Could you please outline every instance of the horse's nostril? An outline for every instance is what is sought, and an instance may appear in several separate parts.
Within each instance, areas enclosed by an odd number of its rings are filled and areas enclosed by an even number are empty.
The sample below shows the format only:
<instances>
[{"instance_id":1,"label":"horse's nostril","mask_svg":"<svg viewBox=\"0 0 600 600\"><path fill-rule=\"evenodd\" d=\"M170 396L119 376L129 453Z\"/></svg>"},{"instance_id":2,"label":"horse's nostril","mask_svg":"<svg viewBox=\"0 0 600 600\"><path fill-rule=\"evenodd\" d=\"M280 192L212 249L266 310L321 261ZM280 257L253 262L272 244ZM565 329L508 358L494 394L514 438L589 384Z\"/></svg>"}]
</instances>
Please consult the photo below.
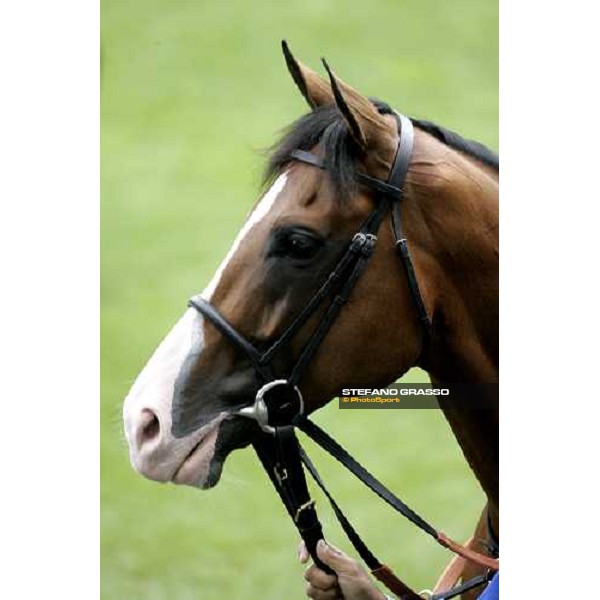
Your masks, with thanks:
<instances>
[{"instance_id":1,"label":"horse's nostril","mask_svg":"<svg viewBox=\"0 0 600 600\"><path fill-rule=\"evenodd\" d=\"M160 432L160 423L158 418L152 410L146 408L141 411L141 421L139 431L139 447L151 441L157 437Z\"/></svg>"}]
</instances>

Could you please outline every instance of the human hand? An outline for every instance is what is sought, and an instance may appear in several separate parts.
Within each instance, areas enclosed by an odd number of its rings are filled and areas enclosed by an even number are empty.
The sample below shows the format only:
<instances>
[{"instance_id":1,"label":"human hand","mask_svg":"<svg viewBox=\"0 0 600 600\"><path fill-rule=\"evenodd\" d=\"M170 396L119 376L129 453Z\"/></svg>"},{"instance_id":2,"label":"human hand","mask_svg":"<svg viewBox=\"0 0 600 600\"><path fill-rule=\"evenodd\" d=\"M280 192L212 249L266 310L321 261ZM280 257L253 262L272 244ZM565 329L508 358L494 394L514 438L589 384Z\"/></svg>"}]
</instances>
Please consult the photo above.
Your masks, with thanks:
<instances>
[{"instance_id":1,"label":"human hand","mask_svg":"<svg viewBox=\"0 0 600 600\"><path fill-rule=\"evenodd\" d=\"M317 546L317 555L322 562L330 567L336 573L333 575L326 573L313 564L308 567L304 575L306 582L306 595L313 600L385 600L385 596L376 588L366 572L359 563L338 549L321 539ZM303 541L301 542L298 552L300 562L306 564L310 557Z\"/></svg>"}]
</instances>

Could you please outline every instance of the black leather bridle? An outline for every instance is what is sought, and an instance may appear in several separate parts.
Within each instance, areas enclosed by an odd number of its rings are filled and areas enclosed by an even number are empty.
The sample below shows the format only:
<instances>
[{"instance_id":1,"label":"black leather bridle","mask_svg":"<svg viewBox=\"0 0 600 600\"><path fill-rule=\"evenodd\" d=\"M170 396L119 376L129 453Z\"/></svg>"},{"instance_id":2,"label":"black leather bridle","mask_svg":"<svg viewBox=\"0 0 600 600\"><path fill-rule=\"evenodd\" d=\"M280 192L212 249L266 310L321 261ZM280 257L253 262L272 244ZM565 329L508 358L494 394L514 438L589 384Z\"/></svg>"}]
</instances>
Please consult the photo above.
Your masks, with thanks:
<instances>
[{"instance_id":1,"label":"black leather bridle","mask_svg":"<svg viewBox=\"0 0 600 600\"><path fill-rule=\"evenodd\" d=\"M263 384L257 393L253 405L241 409L234 414L256 420L261 430L253 445L264 467L316 564L326 572L332 571L317 558L316 545L324 534L308 490L303 464L327 497L343 529L359 554L375 576L403 599L415 600L421 597L399 579L374 556L345 516L325 486L314 466L297 440L295 428L299 428L335 458L385 501L443 546L489 568L485 574L449 591L432 597L439 600L453 597L472 587L485 583L497 567L497 561L464 548L434 528L376 479L331 437L305 416L302 395L298 387L301 375L315 354L367 266L377 242L377 233L386 214L390 210L396 249L404 267L410 292L423 333L423 346L429 343L432 332L431 320L427 313L402 228L400 203L413 149L414 133L410 119L397 113L393 113L397 121L399 137L395 158L387 182L357 172L359 182L372 190L375 196L375 207L358 231L326 280L285 330L265 351L261 352L228 322L212 304L200 296L190 300L189 305L210 321L221 334L249 359ZM290 343L295 335L328 297L330 302L311 336L304 346L289 373L277 375L273 365L274 357ZM294 150L289 158L325 170L325 162L320 156L301 150Z\"/></svg>"},{"instance_id":2,"label":"black leather bridle","mask_svg":"<svg viewBox=\"0 0 600 600\"><path fill-rule=\"evenodd\" d=\"M430 335L431 323L426 311L402 228L399 206L402 195L402 185L406 176L412 153L414 134L411 121L403 115L396 115L400 134L395 158L387 183L362 173L356 174L360 183L372 189L377 197L376 206L364 222L324 283L281 335L262 353L227 321L211 303L199 296L189 301L189 305L206 317L229 341L248 357L256 371L266 383L277 380L272 365L274 357L291 342L294 336L326 299L335 293L334 298L307 344L303 349L290 373L285 380L290 387L296 386L304 369L308 365L365 269L373 253L377 240L377 232L388 210L392 208L392 225L398 253L404 264L410 292L426 339ZM291 159L309 164L321 169L325 169L324 159L314 154L301 150L291 152Z\"/></svg>"}]
</instances>

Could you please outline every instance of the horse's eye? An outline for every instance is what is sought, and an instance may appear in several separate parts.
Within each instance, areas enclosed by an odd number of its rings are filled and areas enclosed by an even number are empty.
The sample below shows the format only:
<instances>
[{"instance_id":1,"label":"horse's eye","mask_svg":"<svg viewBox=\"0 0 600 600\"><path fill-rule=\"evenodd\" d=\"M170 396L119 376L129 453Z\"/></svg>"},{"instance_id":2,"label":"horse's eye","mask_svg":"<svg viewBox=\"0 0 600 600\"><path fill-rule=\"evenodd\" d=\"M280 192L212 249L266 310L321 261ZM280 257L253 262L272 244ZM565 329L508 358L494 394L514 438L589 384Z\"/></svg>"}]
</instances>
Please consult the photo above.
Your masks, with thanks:
<instances>
[{"instance_id":1,"label":"horse's eye","mask_svg":"<svg viewBox=\"0 0 600 600\"><path fill-rule=\"evenodd\" d=\"M300 259L308 259L313 257L318 251L321 245L314 238L305 234L299 233L291 233L287 238L287 249L290 256Z\"/></svg>"},{"instance_id":2,"label":"horse's eye","mask_svg":"<svg viewBox=\"0 0 600 600\"><path fill-rule=\"evenodd\" d=\"M298 260L307 260L313 258L318 252L322 246L322 240L313 234L303 230L291 229L292 230L280 231L276 234L275 246L272 253L279 256L284 256Z\"/></svg>"}]
</instances>

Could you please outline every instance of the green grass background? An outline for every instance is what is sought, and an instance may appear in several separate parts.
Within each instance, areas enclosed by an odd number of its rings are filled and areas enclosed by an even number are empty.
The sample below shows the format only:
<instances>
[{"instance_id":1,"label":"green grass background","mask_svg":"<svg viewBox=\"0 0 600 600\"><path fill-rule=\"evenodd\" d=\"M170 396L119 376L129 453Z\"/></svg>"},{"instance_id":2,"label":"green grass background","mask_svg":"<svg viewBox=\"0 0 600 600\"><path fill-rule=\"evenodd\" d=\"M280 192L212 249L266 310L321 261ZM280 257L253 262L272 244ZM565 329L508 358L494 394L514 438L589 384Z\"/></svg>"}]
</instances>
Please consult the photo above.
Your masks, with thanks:
<instances>
[{"instance_id":1,"label":"green grass background","mask_svg":"<svg viewBox=\"0 0 600 600\"><path fill-rule=\"evenodd\" d=\"M279 129L306 110L284 67L278 43L285 36L298 56L314 68L324 54L341 77L365 93L383 98L407 114L429 118L497 148L498 20L496 1L467 0L347 1L308 0L293 2L102 0L102 64L102 324L101 482L102 486L102 598L132 600L250 598L272 599L304 597L301 567L295 561L296 536L250 450L232 454L219 487L207 493L145 481L130 468L120 420L121 403L129 387L155 346L183 311L187 297L203 288L236 234L255 196L263 161L256 151L270 144ZM433 410L391 412L338 411L333 404L316 415L316 420L333 433L362 461L428 519L460 540L468 536L483 498L441 414ZM430 587L449 555L370 495L314 448L312 452L336 496L376 551L416 587ZM328 538L348 549L324 501L318 502Z\"/></svg>"}]
</instances>

